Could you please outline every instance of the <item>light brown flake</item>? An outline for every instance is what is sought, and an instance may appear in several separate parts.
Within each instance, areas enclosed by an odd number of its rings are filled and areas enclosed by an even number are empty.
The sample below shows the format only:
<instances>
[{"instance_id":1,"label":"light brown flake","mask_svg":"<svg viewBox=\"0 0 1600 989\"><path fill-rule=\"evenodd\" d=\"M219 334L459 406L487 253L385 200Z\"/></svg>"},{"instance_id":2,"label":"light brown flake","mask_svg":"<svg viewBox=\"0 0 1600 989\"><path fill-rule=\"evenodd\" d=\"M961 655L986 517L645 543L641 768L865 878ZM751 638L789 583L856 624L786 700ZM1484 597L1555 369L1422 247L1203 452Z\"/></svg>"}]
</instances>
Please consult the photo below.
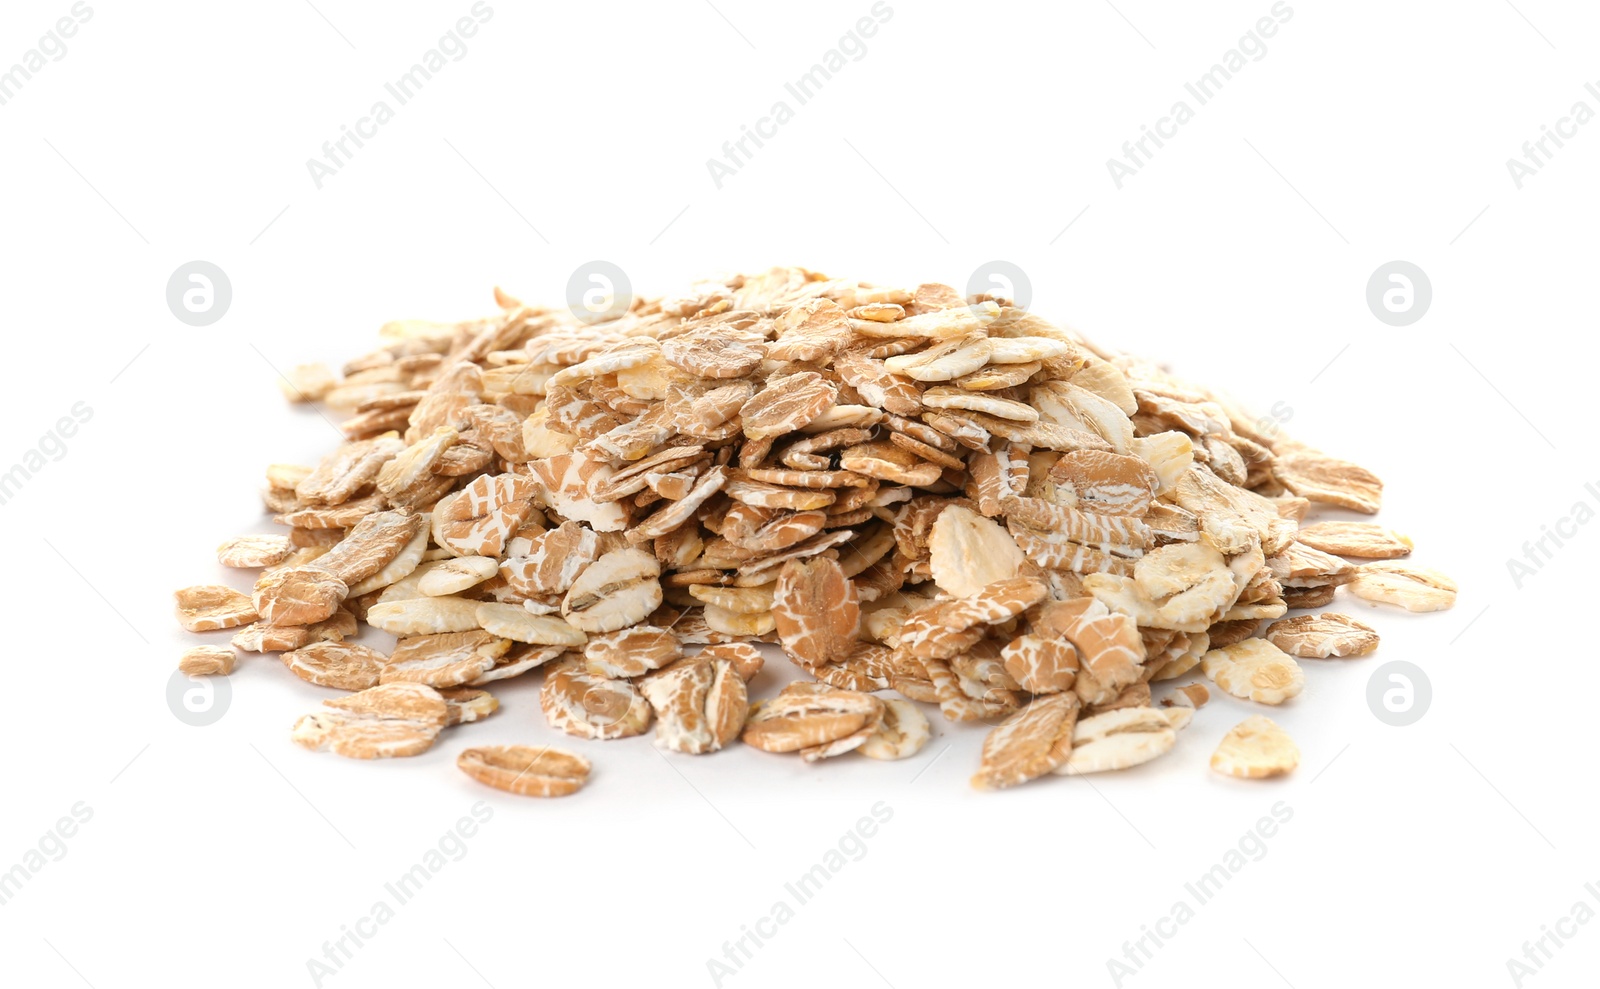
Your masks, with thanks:
<instances>
[{"instance_id":1,"label":"light brown flake","mask_svg":"<svg viewBox=\"0 0 1600 989\"><path fill-rule=\"evenodd\" d=\"M1354 578L1348 585L1349 591L1359 598L1375 603L1391 604L1412 612L1427 612L1447 610L1454 605L1457 594L1457 584L1439 571L1385 562L1373 562L1359 567Z\"/></svg>"},{"instance_id":2,"label":"light brown flake","mask_svg":"<svg viewBox=\"0 0 1600 989\"><path fill-rule=\"evenodd\" d=\"M839 457L839 466L844 470L881 481L914 486L928 486L938 481L944 469L940 465L923 460L910 451L887 440L876 440L844 448Z\"/></svg>"},{"instance_id":3,"label":"light brown flake","mask_svg":"<svg viewBox=\"0 0 1600 989\"><path fill-rule=\"evenodd\" d=\"M697 655L705 658L726 660L732 664L735 671L748 683L764 667L764 658L759 651L747 643L739 642L706 645Z\"/></svg>"},{"instance_id":4,"label":"light brown flake","mask_svg":"<svg viewBox=\"0 0 1600 989\"><path fill-rule=\"evenodd\" d=\"M591 770L589 761L580 756L554 748L519 745L500 745L465 749L457 758L457 767L478 782L516 795L538 797L560 797L577 792L586 782Z\"/></svg>"},{"instance_id":5,"label":"light brown flake","mask_svg":"<svg viewBox=\"0 0 1600 989\"><path fill-rule=\"evenodd\" d=\"M589 637L583 648L583 654L587 670L595 675L610 678L627 678L638 677L665 666L683 655L681 644L678 638L671 630L651 625L636 625L626 629Z\"/></svg>"},{"instance_id":6,"label":"light brown flake","mask_svg":"<svg viewBox=\"0 0 1600 989\"><path fill-rule=\"evenodd\" d=\"M802 667L815 668L846 659L855 649L860 619L860 609L857 591L836 560L816 559L807 561L790 560L779 571L773 593L772 614L784 651Z\"/></svg>"},{"instance_id":7,"label":"light brown flake","mask_svg":"<svg viewBox=\"0 0 1600 989\"><path fill-rule=\"evenodd\" d=\"M454 687L442 689L438 691L448 705L447 726L480 721L495 713L499 708L499 701L487 691L470 687Z\"/></svg>"},{"instance_id":8,"label":"light brown flake","mask_svg":"<svg viewBox=\"0 0 1600 989\"><path fill-rule=\"evenodd\" d=\"M739 411L746 438L761 440L794 432L809 424L835 403L838 389L816 372L806 371L769 380L765 388L745 402Z\"/></svg>"},{"instance_id":9,"label":"light brown flake","mask_svg":"<svg viewBox=\"0 0 1600 989\"><path fill-rule=\"evenodd\" d=\"M559 658L568 651L564 646L545 646L514 644L508 651L497 659L491 669L468 682L467 686L479 686L496 681L514 678Z\"/></svg>"},{"instance_id":10,"label":"light brown flake","mask_svg":"<svg viewBox=\"0 0 1600 989\"><path fill-rule=\"evenodd\" d=\"M482 475L450 498L439 503L434 512L434 536L437 541L460 555L500 557L506 543L532 512L536 487L532 479L516 474Z\"/></svg>"},{"instance_id":11,"label":"light brown flake","mask_svg":"<svg viewBox=\"0 0 1600 989\"><path fill-rule=\"evenodd\" d=\"M1023 553L1009 533L998 524L965 507L951 504L938 514L928 536L931 573L941 590L958 597L977 593L990 584L1016 576L1024 560Z\"/></svg>"},{"instance_id":12,"label":"light brown flake","mask_svg":"<svg viewBox=\"0 0 1600 989\"><path fill-rule=\"evenodd\" d=\"M1273 463L1273 475L1288 490L1313 502L1335 505L1368 514L1377 513L1381 503L1382 483L1376 476L1357 465L1302 448L1278 453Z\"/></svg>"},{"instance_id":13,"label":"light brown flake","mask_svg":"<svg viewBox=\"0 0 1600 989\"><path fill-rule=\"evenodd\" d=\"M497 659L509 652L510 640L479 630L432 634L399 638L389 659L380 672L380 683L411 682L438 688L458 686L472 682L495 667Z\"/></svg>"},{"instance_id":14,"label":"light brown flake","mask_svg":"<svg viewBox=\"0 0 1600 989\"><path fill-rule=\"evenodd\" d=\"M307 625L326 619L335 612L348 594L348 586L338 577L315 564L267 571L258 579L253 592L254 611L264 622L276 625Z\"/></svg>"},{"instance_id":15,"label":"light brown flake","mask_svg":"<svg viewBox=\"0 0 1600 989\"><path fill-rule=\"evenodd\" d=\"M368 624L397 636L462 632L480 628L476 612L480 602L455 597L415 597L375 603L367 611L366 620Z\"/></svg>"},{"instance_id":16,"label":"light brown flake","mask_svg":"<svg viewBox=\"0 0 1600 989\"><path fill-rule=\"evenodd\" d=\"M766 346L759 336L723 324L692 330L664 341L661 347L662 355L669 364L704 378L721 379L741 377L755 369L766 356Z\"/></svg>"},{"instance_id":17,"label":"light brown flake","mask_svg":"<svg viewBox=\"0 0 1600 989\"><path fill-rule=\"evenodd\" d=\"M221 544L217 550L218 562L224 566L235 568L256 568L272 566L283 562L295 550L287 537L272 535L247 535L233 538Z\"/></svg>"},{"instance_id":18,"label":"light brown flake","mask_svg":"<svg viewBox=\"0 0 1600 989\"><path fill-rule=\"evenodd\" d=\"M501 569L501 563L492 557L466 556L440 561L419 579L417 589L425 596L449 596L476 586L493 577Z\"/></svg>"},{"instance_id":19,"label":"light brown flake","mask_svg":"<svg viewBox=\"0 0 1600 989\"><path fill-rule=\"evenodd\" d=\"M656 717L655 745L664 750L695 754L718 751L739 735L749 711L748 697L744 678L729 660L701 654L648 675L641 681L640 690L651 705Z\"/></svg>"},{"instance_id":20,"label":"light brown flake","mask_svg":"<svg viewBox=\"0 0 1600 989\"><path fill-rule=\"evenodd\" d=\"M516 642L538 645L559 645L565 647L582 647L587 639L585 633L560 618L549 615L534 614L523 605L495 602L485 602L477 605L475 615L478 625L487 632Z\"/></svg>"},{"instance_id":21,"label":"light brown flake","mask_svg":"<svg viewBox=\"0 0 1600 989\"><path fill-rule=\"evenodd\" d=\"M976 371L988 363L993 344L985 335L974 335L965 337L944 339L923 350L887 358L884 362L885 369L923 382L941 382L950 381Z\"/></svg>"},{"instance_id":22,"label":"light brown flake","mask_svg":"<svg viewBox=\"0 0 1600 989\"><path fill-rule=\"evenodd\" d=\"M1218 686L1233 696L1277 706L1298 695L1304 687L1304 673L1294 659L1277 646L1263 639L1249 639L1209 652L1202 658L1201 669Z\"/></svg>"},{"instance_id":23,"label":"light brown flake","mask_svg":"<svg viewBox=\"0 0 1600 989\"><path fill-rule=\"evenodd\" d=\"M381 681L381 674L389 659L376 650L358 644L339 642L318 642L282 654L281 659L288 669L302 679L313 684L349 691L362 691L378 685Z\"/></svg>"},{"instance_id":24,"label":"light brown flake","mask_svg":"<svg viewBox=\"0 0 1600 989\"><path fill-rule=\"evenodd\" d=\"M781 753L800 751L806 762L813 762L859 748L871 735L883 715L883 702L869 694L802 682L789 685L776 697L761 703L751 711L741 737L745 743L765 751Z\"/></svg>"},{"instance_id":25,"label":"light brown flake","mask_svg":"<svg viewBox=\"0 0 1600 989\"><path fill-rule=\"evenodd\" d=\"M1130 768L1150 761L1171 750L1176 742L1177 723L1174 717L1176 711L1164 712L1148 706L1116 709L1080 719L1074 729L1072 754L1054 771L1061 775L1079 775Z\"/></svg>"},{"instance_id":26,"label":"light brown flake","mask_svg":"<svg viewBox=\"0 0 1600 989\"><path fill-rule=\"evenodd\" d=\"M913 702L896 698L885 698L883 715L877 726L857 750L863 755L873 759L889 761L909 758L921 750L931 737L931 728L928 719Z\"/></svg>"},{"instance_id":27,"label":"light brown flake","mask_svg":"<svg viewBox=\"0 0 1600 989\"><path fill-rule=\"evenodd\" d=\"M327 365L319 363L292 365L279 379L278 385L285 398L290 402L301 403L321 401L339 382Z\"/></svg>"},{"instance_id":28,"label":"light brown flake","mask_svg":"<svg viewBox=\"0 0 1600 989\"><path fill-rule=\"evenodd\" d=\"M1268 717L1257 715L1240 722L1226 734L1209 760L1211 768L1218 773L1239 778L1256 779L1275 777L1291 772L1298 766L1300 755L1298 747L1287 733Z\"/></svg>"},{"instance_id":29,"label":"light brown flake","mask_svg":"<svg viewBox=\"0 0 1600 989\"><path fill-rule=\"evenodd\" d=\"M574 627L588 633L603 633L617 630L642 621L662 603L662 590L659 579L661 567L654 557L638 549L617 549L605 554L584 570L568 591L562 602L562 616Z\"/></svg>"},{"instance_id":30,"label":"light brown flake","mask_svg":"<svg viewBox=\"0 0 1600 989\"><path fill-rule=\"evenodd\" d=\"M1346 615L1335 612L1281 619L1270 624L1263 635L1267 640L1290 655L1301 658L1350 658L1370 655L1378 647L1379 637L1376 631Z\"/></svg>"},{"instance_id":31,"label":"light brown flake","mask_svg":"<svg viewBox=\"0 0 1600 989\"><path fill-rule=\"evenodd\" d=\"M982 391L972 391L958 387L941 385L928 389L921 394L922 405L932 409L965 410L1026 424L1037 422L1040 418L1040 411L1029 404Z\"/></svg>"},{"instance_id":32,"label":"light brown flake","mask_svg":"<svg viewBox=\"0 0 1600 989\"><path fill-rule=\"evenodd\" d=\"M374 482L381 468L404 448L404 443L391 433L373 438L347 443L323 459L295 488L295 493L303 502L327 505L341 505Z\"/></svg>"},{"instance_id":33,"label":"light brown flake","mask_svg":"<svg viewBox=\"0 0 1600 989\"><path fill-rule=\"evenodd\" d=\"M1156 472L1142 457L1091 450L1079 450L1063 454L1049 472L1051 480L1073 490L1081 510L1111 515L1142 516L1147 512L1155 496L1158 480Z\"/></svg>"},{"instance_id":34,"label":"light brown flake","mask_svg":"<svg viewBox=\"0 0 1600 989\"><path fill-rule=\"evenodd\" d=\"M979 789L998 789L1016 785L1054 771L1068 760L1073 748L1074 729L1078 719L1079 703L1075 695L1067 692L1038 697L996 727L984 741L981 770L972 778L972 784Z\"/></svg>"},{"instance_id":35,"label":"light brown flake","mask_svg":"<svg viewBox=\"0 0 1600 989\"><path fill-rule=\"evenodd\" d=\"M1166 707L1183 707L1193 710L1197 710L1205 705L1210 699L1210 692L1202 683L1194 682L1177 689L1170 695L1162 699L1161 704Z\"/></svg>"},{"instance_id":36,"label":"light brown flake","mask_svg":"<svg viewBox=\"0 0 1600 989\"><path fill-rule=\"evenodd\" d=\"M190 648L183 653L178 664L178 669L189 676L229 675L233 672L237 657L234 649L217 646L203 645Z\"/></svg>"},{"instance_id":37,"label":"light brown flake","mask_svg":"<svg viewBox=\"0 0 1600 989\"><path fill-rule=\"evenodd\" d=\"M188 631L197 632L237 627L257 620L257 610L248 596L224 585L199 585L177 590L174 595L179 623Z\"/></svg>"},{"instance_id":38,"label":"light brown flake","mask_svg":"<svg viewBox=\"0 0 1600 989\"><path fill-rule=\"evenodd\" d=\"M565 593L585 568L599 558L600 548L597 532L574 521L566 521L554 529L530 538L525 554L505 559L499 572L517 592L531 597Z\"/></svg>"},{"instance_id":39,"label":"light brown flake","mask_svg":"<svg viewBox=\"0 0 1600 989\"><path fill-rule=\"evenodd\" d=\"M649 727L652 709L636 686L628 681L597 676L587 671L574 659L562 659L548 670L540 694L540 705L551 727L582 738L599 739L615 739L641 734Z\"/></svg>"},{"instance_id":40,"label":"light brown flake","mask_svg":"<svg viewBox=\"0 0 1600 989\"><path fill-rule=\"evenodd\" d=\"M753 480L743 476L735 476L730 478L724 488L727 495L734 500L751 507L798 511L810 511L827 507L837 499L837 494L831 489L809 489L791 488Z\"/></svg>"},{"instance_id":41,"label":"light brown flake","mask_svg":"<svg viewBox=\"0 0 1600 989\"><path fill-rule=\"evenodd\" d=\"M324 701L325 711L304 716L294 727L290 738L297 743L315 751L326 750L348 758L365 759L413 756L430 749L448 719L448 705L435 689L418 683L388 683L344 697Z\"/></svg>"},{"instance_id":42,"label":"light brown flake","mask_svg":"<svg viewBox=\"0 0 1600 989\"><path fill-rule=\"evenodd\" d=\"M1076 648L1063 637L1049 637L1033 634L1017 636L1002 649L1001 660L1008 674L1024 689L1036 695L1072 690L1079 664Z\"/></svg>"},{"instance_id":43,"label":"light brown flake","mask_svg":"<svg viewBox=\"0 0 1600 989\"><path fill-rule=\"evenodd\" d=\"M404 551L424 525L424 517L406 510L371 513L363 518L336 544L316 560L316 566L332 574L347 585L355 585L379 572Z\"/></svg>"},{"instance_id":44,"label":"light brown flake","mask_svg":"<svg viewBox=\"0 0 1600 989\"><path fill-rule=\"evenodd\" d=\"M1408 556L1414 547L1411 539L1384 527L1371 523L1326 521L1298 529L1296 538L1300 543L1325 552L1353 558L1384 560Z\"/></svg>"}]
</instances>

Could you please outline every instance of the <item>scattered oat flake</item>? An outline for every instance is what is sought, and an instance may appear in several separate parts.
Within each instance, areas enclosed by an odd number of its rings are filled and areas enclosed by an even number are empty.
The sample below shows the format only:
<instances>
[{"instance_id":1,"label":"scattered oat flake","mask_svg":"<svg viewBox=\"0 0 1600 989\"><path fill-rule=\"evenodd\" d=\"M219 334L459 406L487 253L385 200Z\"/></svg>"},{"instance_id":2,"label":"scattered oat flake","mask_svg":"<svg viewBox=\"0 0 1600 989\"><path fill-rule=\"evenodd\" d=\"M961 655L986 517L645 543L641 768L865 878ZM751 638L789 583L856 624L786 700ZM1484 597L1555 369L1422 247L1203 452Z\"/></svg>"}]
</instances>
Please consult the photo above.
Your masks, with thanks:
<instances>
[{"instance_id":1,"label":"scattered oat flake","mask_svg":"<svg viewBox=\"0 0 1600 989\"><path fill-rule=\"evenodd\" d=\"M287 537L274 535L250 535L236 537L221 544L217 551L218 562L224 566L236 568L261 568L275 565L284 561L295 549Z\"/></svg>"},{"instance_id":2,"label":"scattered oat flake","mask_svg":"<svg viewBox=\"0 0 1600 989\"><path fill-rule=\"evenodd\" d=\"M1269 718L1257 715L1240 722L1225 735L1210 759L1210 768L1221 774L1240 778L1259 779L1284 775L1294 770L1299 765L1300 751L1295 742L1282 728Z\"/></svg>"},{"instance_id":3,"label":"scattered oat flake","mask_svg":"<svg viewBox=\"0 0 1600 989\"><path fill-rule=\"evenodd\" d=\"M435 689L418 683L388 683L345 697L324 702L325 711L305 716L296 723L291 735L294 742L314 751L326 750L348 758L365 759L413 756L430 749L448 719L448 705Z\"/></svg>"},{"instance_id":4,"label":"scattered oat flake","mask_svg":"<svg viewBox=\"0 0 1600 989\"><path fill-rule=\"evenodd\" d=\"M178 621L187 631L196 632L230 628L257 621L257 612L249 597L231 588L221 585L199 585L175 591Z\"/></svg>"},{"instance_id":5,"label":"scattered oat flake","mask_svg":"<svg viewBox=\"0 0 1600 989\"><path fill-rule=\"evenodd\" d=\"M1326 521L1302 527L1296 532L1296 538L1300 543L1325 552L1347 557L1383 560L1399 558L1409 555L1414 547L1411 539L1385 527L1373 523Z\"/></svg>"},{"instance_id":6,"label":"scattered oat flake","mask_svg":"<svg viewBox=\"0 0 1600 989\"><path fill-rule=\"evenodd\" d=\"M520 745L501 745L470 748L462 751L457 759L457 767L478 782L516 795L539 797L553 797L569 795L580 789L587 780L591 769L589 761L583 757L558 749Z\"/></svg>"},{"instance_id":7,"label":"scattered oat flake","mask_svg":"<svg viewBox=\"0 0 1600 989\"><path fill-rule=\"evenodd\" d=\"M230 648L203 645L190 648L184 652L180 658L178 666L179 670L190 676L230 675L233 671L237 656L236 652Z\"/></svg>"},{"instance_id":8,"label":"scattered oat flake","mask_svg":"<svg viewBox=\"0 0 1600 989\"><path fill-rule=\"evenodd\" d=\"M1455 605L1457 586L1453 580L1438 571L1384 562L1376 562L1360 566L1347 588L1354 595L1370 602L1391 604L1412 612L1429 612L1447 610Z\"/></svg>"}]
</instances>

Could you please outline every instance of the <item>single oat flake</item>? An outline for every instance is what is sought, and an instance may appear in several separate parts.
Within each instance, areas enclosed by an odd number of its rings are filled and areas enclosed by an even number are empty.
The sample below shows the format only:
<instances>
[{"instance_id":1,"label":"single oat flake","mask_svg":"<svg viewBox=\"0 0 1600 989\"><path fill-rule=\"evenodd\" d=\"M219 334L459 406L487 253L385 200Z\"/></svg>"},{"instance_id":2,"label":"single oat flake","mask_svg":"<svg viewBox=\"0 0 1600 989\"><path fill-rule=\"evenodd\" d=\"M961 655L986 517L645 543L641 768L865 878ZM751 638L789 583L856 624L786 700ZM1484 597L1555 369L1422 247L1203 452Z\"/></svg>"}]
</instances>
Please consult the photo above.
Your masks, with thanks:
<instances>
[{"instance_id":1,"label":"single oat flake","mask_svg":"<svg viewBox=\"0 0 1600 989\"><path fill-rule=\"evenodd\" d=\"M581 756L558 749L516 745L502 745L470 748L462 751L457 760L458 767L475 781L516 795L542 797L566 796L574 793L584 785L591 770L590 762Z\"/></svg>"},{"instance_id":2,"label":"single oat flake","mask_svg":"<svg viewBox=\"0 0 1600 989\"><path fill-rule=\"evenodd\" d=\"M590 741L649 734L666 759L709 757L741 742L821 764L854 751L874 760L926 759L934 707L981 790L1138 767L1219 726L1202 709L1214 688L1248 704L1285 705L1306 688L1299 659L1360 658L1377 649L1379 620L1351 618L1355 600L1424 612L1452 607L1458 588L1386 521L1348 521L1380 510L1384 483L1364 467L1265 427L1221 390L1179 379L1160 364L1100 345L992 293L969 296L943 283L880 285L781 267L708 279L666 298L635 297L597 322L496 291L490 315L458 322L397 321L384 325L374 348L339 367L295 366L280 383L291 402L320 403L344 436L318 459L268 465L259 504L281 529L231 536L216 547L216 570L175 594L178 623L204 639L178 661L189 675L228 675L241 653L278 653L291 674L334 695L290 731L296 744L360 759L414 755L482 721L526 718L532 693L513 687L504 715L486 685L528 677L547 728ZM534 745L460 746L456 762L472 778L511 793L552 797L576 791L589 777L588 758ZM1259 716L1230 731L1211 759L1217 772L1253 778L1290 771L1299 753L1279 728ZM1282 388L1280 377L1228 386Z\"/></svg>"},{"instance_id":3,"label":"single oat flake","mask_svg":"<svg viewBox=\"0 0 1600 989\"><path fill-rule=\"evenodd\" d=\"M1290 773L1298 764L1300 757L1299 748L1285 731L1269 718L1257 714L1238 724L1225 735L1210 759L1210 767L1220 774L1249 779L1261 779Z\"/></svg>"}]
</instances>

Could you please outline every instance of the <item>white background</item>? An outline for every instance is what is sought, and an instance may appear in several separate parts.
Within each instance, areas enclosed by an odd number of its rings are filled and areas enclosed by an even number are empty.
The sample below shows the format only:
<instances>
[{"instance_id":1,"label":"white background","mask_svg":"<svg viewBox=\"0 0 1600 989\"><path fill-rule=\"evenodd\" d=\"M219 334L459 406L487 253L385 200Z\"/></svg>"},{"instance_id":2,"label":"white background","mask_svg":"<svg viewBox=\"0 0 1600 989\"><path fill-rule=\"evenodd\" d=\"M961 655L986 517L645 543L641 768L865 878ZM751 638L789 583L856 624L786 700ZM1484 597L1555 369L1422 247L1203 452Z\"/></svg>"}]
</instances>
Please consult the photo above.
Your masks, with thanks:
<instances>
[{"instance_id":1,"label":"white background","mask_svg":"<svg viewBox=\"0 0 1600 989\"><path fill-rule=\"evenodd\" d=\"M0 912L8 986L308 986L307 966L480 800L493 819L324 986L713 985L706 967L881 800L893 819L724 986L1113 985L1107 966L1280 800L1293 820L1125 986L1508 985L1506 960L1571 909L1600 870L1592 845L1592 525L1516 589L1505 562L1593 493L1594 228L1600 124L1587 125L1519 191L1504 164L1600 80L1593 5L1536 0L1419 4L1292 2L1293 19L1119 191L1105 166L1270 10L1270 2L893 4L893 19L719 191L705 167L870 9L868 1L493 5L493 20L320 191L304 165L456 23L470 2L94 5L93 19L0 110L0 236L7 345L0 469L20 461L77 401L94 416L0 512L10 543L0 870L19 862L77 801L94 815ZM816 766L739 747L708 758L661 757L646 740L572 744L597 764L589 787L567 801L518 800L475 785L451 765L466 744L551 741L531 681L507 684L491 721L454 730L424 757L368 765L298 750L287 729L326 695L262 656L243 656L222 721L193 729L169 713L164 689L187 638L170 617L173 587L249 577L216 567L212 548L226 536L269 528L255 495L267 462L313 462L337 437L317 414L282 403L271 367L361 354L386 319L483 314L496 283L529 300L559 302L573 268L596 257L622 265L640 293L672 292L698 273L793 263L884 283L951 282L1000 257L1029 273L1035 310L1267 409L1284 402L1294 434L1386 479L1384 521L1416 538L1415 562L1452 573L1463 587L1454 612L1416 617L1340 599L1385 636L1375 658L1307 665L1306 693L1274 715L1302 744L1302 769L1278 783L1227 781L1205 768L1212 746L1248 705L1214 700L1164 760L1121 775L1044 781L995 795L968 788L983 730L942 724L920 757L889 765L849 756ZM1432 278L1432 309L1412 327L1387 327L1365 307L1367 276L1394 258L1418 263ZM1429 671L1433 707L1408 729L1382 725L1364 701L1371 671L1400 658ZM169 274L200 258L231 276L232 309L207 329L179 324L163 301ZM0 69L34 45L71 4L13 0L0 9ZM1600 961L1600 925L1586 925L1525 985L1577 985ZM755 683L764 695L788 678L780 662Z\"/></svg>"}]
</instances>

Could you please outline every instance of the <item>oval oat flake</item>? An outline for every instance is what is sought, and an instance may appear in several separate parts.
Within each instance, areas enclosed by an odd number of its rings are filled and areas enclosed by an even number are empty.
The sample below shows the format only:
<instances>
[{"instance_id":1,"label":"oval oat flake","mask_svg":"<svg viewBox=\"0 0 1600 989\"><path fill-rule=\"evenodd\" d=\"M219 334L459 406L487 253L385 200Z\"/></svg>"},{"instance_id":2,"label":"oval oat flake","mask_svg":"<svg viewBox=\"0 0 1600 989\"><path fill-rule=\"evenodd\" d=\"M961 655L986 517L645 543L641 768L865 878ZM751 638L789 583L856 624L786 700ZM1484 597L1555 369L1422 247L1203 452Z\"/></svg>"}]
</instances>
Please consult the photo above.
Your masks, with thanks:
<instances>
[{"instance_id":1,"label":"oval oat flake","mask_svg":"<svg viewBox=\"0 0 1600 989\"><path fill-rule=\"evenodd\" d=\"M797 431L809 424L834 404L837 396L837 388L816 372L807 371L771 380L764 389L745 402L740 411L745 437L755 440L766 439Z\"/></svg>"},{"instance_id":2,"label":"oval oat flake","mask_svg":"<svg viewBox=\"0 0 1600 989\"><path fill-rule=\"evenodd\" d=\"M640 734L650 725L651 707L633 684L625 680L604 678L587 672L575 659L563 659L550 669L540 692L540 705L551 727L579 737L593 739L616 739Z\"/></svg>"},{"instance_id":3,"label":"oval oat flake","mask_svg":"<svg viewBox=\"0 0 1600 989\"><path fill-rule=\"evenodd\" d=\"M883 701L869 694L835 689L822 684L799 682L788 685L777 697L763 703L751 713L742 735L744 743L769 752L783 753L800 751L807 762L814 761L860 747L872 733L883 714Z\"/></svg>"},{"instance_id":4,"label":"oval oat flake","mask_svg":"<svg viewBox=\"0 0 1600 989\"><path fill-rule=\"evenodd\" d=\"M294 549L287 536L267 535L247 535L230 539L219 546L217 552L218 562L225 566L233 568L261 568L278 564L288 558Z\"/></svg>"},{"instance_id":5,"label":"oval oat flake","mask_svg":"<svg viewBox=\"0 0 1600 989\"><path fill-rule=\"evenodd\" d=\"M583 786L591 770L589 761L580 756L558 749L517 745L500 745L465 749L457 759L458 768L478 782L517 795L539 797L553 797L569 795Z\"/></svg>"},{"instance_id":6,"label":"oval oat flake","mask_svg":"<svg viewBox=\"0 0 1600 989\"><path fill-rule=\"evenodd\" d=\"M379 685L381 672L389 660L383 654L366 646L336 641L316 643L282 654L281 659L290 670L302 679L313 684L351 691L361 691Z\"/></svg>"},{"instance_id":7,"label":"oval oat flake","mask_svg":"<svg viewBox=\"0 0 1600 989\"><path fill-rule=\"evenodd\" d=\"M652 555L632 548L615 550L602 556L583 571L567 593L562 604L562 615L570 625L585 632L594 633L610 632L641 622L663 602L662 589L658 579L662 567Z\"/></svg>"}]
</instances>

